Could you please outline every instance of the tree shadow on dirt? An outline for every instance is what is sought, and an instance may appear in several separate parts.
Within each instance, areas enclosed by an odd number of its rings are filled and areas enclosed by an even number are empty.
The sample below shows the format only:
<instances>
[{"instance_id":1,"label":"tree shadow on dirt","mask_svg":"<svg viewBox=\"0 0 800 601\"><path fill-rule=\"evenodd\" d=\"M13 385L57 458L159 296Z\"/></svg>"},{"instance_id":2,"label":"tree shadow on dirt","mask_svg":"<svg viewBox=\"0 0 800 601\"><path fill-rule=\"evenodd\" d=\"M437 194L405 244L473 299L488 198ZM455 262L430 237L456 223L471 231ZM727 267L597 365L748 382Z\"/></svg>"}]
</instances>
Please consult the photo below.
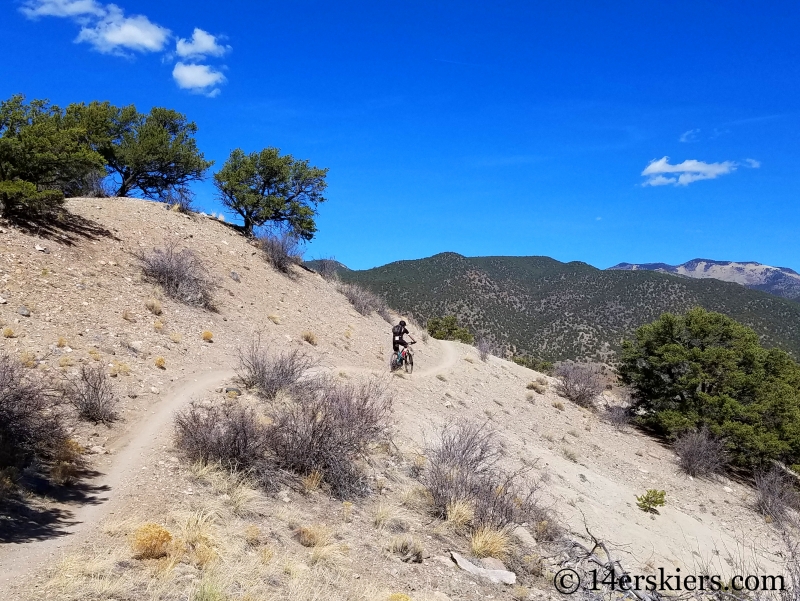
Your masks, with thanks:
<instances>
[{"instance_id":1,"label":"tree shadow on dirt","mask_svg":"<svg viewBox=\"0 0 800 601\"><path fill-rule=\"evenodd\" d=\"M45 216L28 216L14 215L9 217L9 221L15 226L26 233L69 246L73 246L79 239L96 240L102 238L108 238L118 241L118 237L95 221L64 210L56 214Z\"/></svg>"},{"instance_id":2,"label":"tree shadow on dirt","mask_svg":"<svg viewBox=\"0 0 800 601\"><path fill-rule=\"evenodd\" d=\"M56 486L38 475L28 476L21 483L26 491L26 495L12 495L0 504L0 543L22 543L60 537L69 534L68 529L78 523L71 508L75 506L94 505L100 504L108 500L109 487L96 485L84 480L99 476L99 472L85 471L81 473L82 480L70 485ZM44 504L46 498L49 506Z\"/></svg>"}]
</instances>

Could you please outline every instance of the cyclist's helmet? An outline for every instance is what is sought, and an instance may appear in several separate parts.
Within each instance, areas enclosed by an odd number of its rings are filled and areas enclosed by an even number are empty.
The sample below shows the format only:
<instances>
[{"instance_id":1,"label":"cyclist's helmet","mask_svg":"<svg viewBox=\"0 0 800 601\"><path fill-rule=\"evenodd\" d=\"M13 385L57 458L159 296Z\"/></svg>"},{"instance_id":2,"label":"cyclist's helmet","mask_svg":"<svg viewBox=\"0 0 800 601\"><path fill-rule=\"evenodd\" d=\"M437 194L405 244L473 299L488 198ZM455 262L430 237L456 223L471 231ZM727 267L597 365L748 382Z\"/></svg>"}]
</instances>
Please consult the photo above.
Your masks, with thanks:
<instances>
[{"instance_id":1,"label":"cyclist's helmet","mask_svg":"<svg viewBox=\"0 0 800 601\"><path fill-rule=\"evenodd\" d=\"M406 326L406 322L402 320L399 323L400 326Z\"/></svg>"}]
</instances>

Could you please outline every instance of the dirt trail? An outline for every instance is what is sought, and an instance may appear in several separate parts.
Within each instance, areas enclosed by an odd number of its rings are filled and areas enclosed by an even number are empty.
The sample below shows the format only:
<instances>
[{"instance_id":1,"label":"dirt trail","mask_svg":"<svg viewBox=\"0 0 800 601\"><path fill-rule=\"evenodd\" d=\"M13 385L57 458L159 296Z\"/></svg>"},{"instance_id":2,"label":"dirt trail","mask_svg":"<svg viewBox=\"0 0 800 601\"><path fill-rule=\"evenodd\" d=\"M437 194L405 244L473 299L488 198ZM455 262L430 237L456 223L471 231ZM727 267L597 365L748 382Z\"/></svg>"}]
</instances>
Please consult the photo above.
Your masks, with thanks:
<instances>
[{"instance_id":1,"label":"dirt trail","mask_svg":"<svg viewBox=\"0 0 800 601\"><path fill-rule=\"evenodd\" d=\"M97 468L103 473L87 482L92 488L103 491L71 510L69 517L69 524L60 529L58 535L46 539L6 545L0 552L0 585L14 583L63 551L65 547L73 545L79 541L116 508L124 492L135 484L137 473L147 465L148 458L160 444L164 443L174 412L192 399L209 389L220 385L234 376L233 370L213 370L191 376L173 384L172 388L137 429L129 432L120 441L118 449L107 464ZM433 348L429 347L421 354L427 362L436 350L442 350L438 360L433 366L414 372L412 378L424 378L436 375L454 367L458 358L458 353L453 343L446 341L437 341ZM353 366L334 366L356 372L376 372L370 368Z\"/></svg>"},{"instance_id":2,"label":"dirt trail","mask_svg":"<svg viewBox=\"0 0 800 601\"><path fill-rule=\"evenodd\" d=\"M70 525L63 527L58 535L46 539L6 545L0 554L0 590L10 586L41 566L43 562L54 559L67 546L71 546L87 535L89 531L114 509L125 491L136 484L136 475L147 463L151 454L168 436L168 429L175 411L210 388L221 385L235 375L231 369L221 369L196 374L173 384L160 403L153 408L153 413L142 421L137 429L129 433L120 442L123 446L111 456L111 461L106 465L97 467L103 472L87 484L103 491L93 499L72 509L69 519Z\"/></svg>"}]
</instances>

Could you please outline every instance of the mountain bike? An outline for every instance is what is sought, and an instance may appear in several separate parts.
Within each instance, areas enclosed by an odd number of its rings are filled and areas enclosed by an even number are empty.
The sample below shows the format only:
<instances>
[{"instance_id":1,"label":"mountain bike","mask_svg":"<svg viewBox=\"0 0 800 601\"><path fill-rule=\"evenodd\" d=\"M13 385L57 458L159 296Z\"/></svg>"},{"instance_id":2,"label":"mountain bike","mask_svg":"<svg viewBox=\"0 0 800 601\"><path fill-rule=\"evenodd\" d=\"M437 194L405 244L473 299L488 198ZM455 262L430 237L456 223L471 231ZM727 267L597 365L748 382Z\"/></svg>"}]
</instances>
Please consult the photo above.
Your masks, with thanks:
<instances>
[{"instance_id":1,"label":"mountain bike","mask_svg":"<svg viewBox=\"0 0 800 601\"><path fill-rule=\"evenodd\" d=\"M391 356L390 365L390 370L394 371L404 366L406 373L412 374L413 368L413 353L410 346L416 343L412 341L407 345L409 346L403 348L400 353L400 358L397 353L393 351Z\"/></svg>"}]
</instances>

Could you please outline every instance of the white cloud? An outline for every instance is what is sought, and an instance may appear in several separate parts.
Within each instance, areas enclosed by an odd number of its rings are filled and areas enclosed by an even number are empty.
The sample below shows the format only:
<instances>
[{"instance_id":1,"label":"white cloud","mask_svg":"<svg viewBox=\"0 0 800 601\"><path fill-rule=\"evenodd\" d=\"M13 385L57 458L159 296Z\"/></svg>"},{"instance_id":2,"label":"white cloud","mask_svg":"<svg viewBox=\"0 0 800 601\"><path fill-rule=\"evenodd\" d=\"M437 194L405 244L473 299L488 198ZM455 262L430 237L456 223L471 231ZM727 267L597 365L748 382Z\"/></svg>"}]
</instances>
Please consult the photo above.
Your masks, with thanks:
<instances>
[{"instance_id":1,"label":"white cloud","mask_svg":"<svg viewBox=\"0 0 800 601\"><path fill-rule=\"evenodd\" d=\"M87 42L93 45L99 52L110 53L120 52L124 50L132 50L142 52L157 52L162 50L171 35L170 30L152 22L145 16L139 14L127 18L121 8L113 4L109 4L106 8L106 15L93 26L84 26L76 39L76 42Z\"/></svg>"},{"instance_id":2,"label":"white cloud","mask_svg":"<svg viewBox=\"0 0 800 601\"><path fill-rule=\"evenodd\" d=\"M183 38L178 39L176 46L176 51L177 55L184 58L191 57L222 56L232 48L226 45L220 45L217 41L217 37L199 28L195 28L190 42Z\"/></svg>"},{"instance_id":3,"label":"white cloud","mask_svg":"<svg viewBox=\"0 0 800 601\"><path fill-rule=\"evenodd\" d=\"M210 97L218 95L220 91L215 86L225 82L225 78L222 73L207 65L197 64L186 64L178 61L173 70L173 77L180 88L189 90L193 92L205 94Z\"/></svg>"},{"instance_id":4,"label":"white cloud","mask_svg":"<svg viewBox=\"0 0 800 601\"><path fill-rule=\"evenodd\" d=\"M697 135L700 133L701 129L690 129L682 134L679 139L680 142L685 143L693 142L697 140Z\"/></svg>"},{"instance_id":5,"label":"white cloud","mask_svg":"<svg viewBox=\"0 0 800 601\"><path fill-rule=\"evenodd\" d=\"M753 168L760 168L761 164L761 162L757 160L749 158L748 158L744 160L746 161L748 167Z\"/></svg>"},{"instance_id":6,"label":"white cloud","mask_svg":"<svg viewBox=\"0 0 800 601\"><path fill-rule=\"evenodd\" d=\"M95 0L27 0L20 8L21 12L30 18L35 18L44 16L65 17L79 17L87 15L101 17L106 14L104 7Z\"/></svg>"},{"instance_id":7,"label":"white cloud","mask_svg":"<svg viewBox=\"0 0 800 601\"><path fill-rule=\"evenodd\" d=\"M660 159L651 161L641 174L649 178L641 185L646 186L656 186L672 184L678 186L684 186L696 181L715 178L733 172L739 164L731 160L718 163L707 163L696 160L688 160L674 165L669 163L669 158L666 156ZM663 175L665 174L677 174L675 175Z\"/></svg>"}]
</instances>

